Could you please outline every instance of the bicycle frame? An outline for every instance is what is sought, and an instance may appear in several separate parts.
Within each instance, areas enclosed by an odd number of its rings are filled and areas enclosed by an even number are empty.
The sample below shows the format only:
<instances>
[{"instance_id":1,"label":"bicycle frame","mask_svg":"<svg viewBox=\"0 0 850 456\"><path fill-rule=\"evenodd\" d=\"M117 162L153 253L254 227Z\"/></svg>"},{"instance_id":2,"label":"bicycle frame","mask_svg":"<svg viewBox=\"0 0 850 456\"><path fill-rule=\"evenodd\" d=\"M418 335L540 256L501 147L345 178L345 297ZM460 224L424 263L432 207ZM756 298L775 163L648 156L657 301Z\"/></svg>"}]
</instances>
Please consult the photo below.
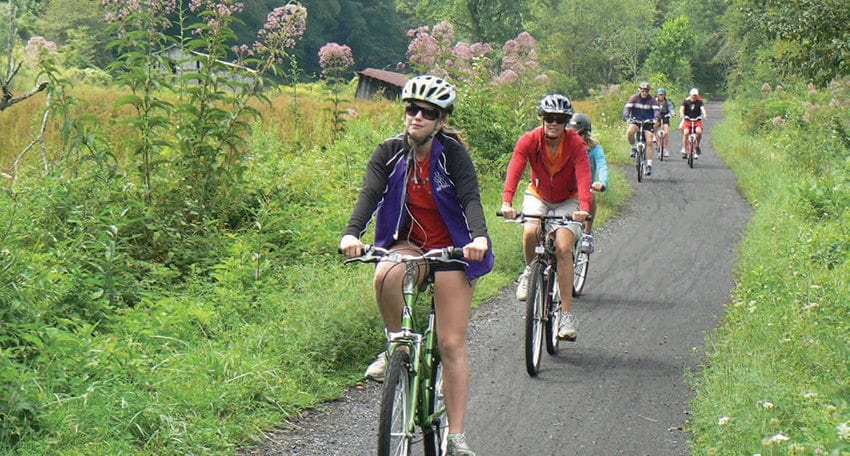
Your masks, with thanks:
<instances>
[{"instance_id":1,"label":"bicycle frame","mask_svg":"<svg viewBox=\"0 0 850 456\"><path fill-rule=\"evenodd\" d=\"M693 118L685 117L684 121L686 126L685 130L687 131L687 158L689 167L693 169L694 163L694 157L696 146L697 136L695 124L702 117Z\"/></svg>"},{"instance_id":2,"label":"bicycle frame","mask_svg":"<svg viewBox=\"0 0 850 456\"><path fill-rule=\"evenodd\" d=\"M646 148L647 146L646 129L645 125L655 122L653 121L639 121L632 119L631 122L638 125L638 130L635 135L637 135L635 144L638 152L635 155L635 163L637 174L637 178L638 182L642 182L643 177L646 167Z\"/></svg>"},{"instance_id":3,"label":"bicycle frame","mask_svg":"<svg viewBox=\"0 0 850 456\"><path fill-rule=\"evenodd\" d=\"M441 381L434 373L439 364L436 345L436 310L433 294L427 321L427 325L423 328L418 324L414 309L420 294L431 287L432 281L427 279L420 284L416 283L418 274L417 267L424 261L452 261L464 263L458 259L463 257L462 249L435 249L420 255L406 255L375 247L367 247L365 255L345 260L346 263L354 261L369 262L388 261L405 264L405 270L402 288L403 302L401 324L401 331L392 337L387 347L388 367L389 372L396 351L405 350L408 358L405 375L408 387L407 395L401 398L404 408L402 415L405 419L397 431L394 425L390 425L390 429L379 432L379 448L383 438L387 438L387 445L394 437L400 437L401 454L409 454L411 444L416 431L416 426L420 427L425 435L431 438L430 443L426 440L426 453L444 454L446 442L441 433L447 432L447 420L443 420L446 412L445 404L435 402L441 396L434 396L437 392L433 383ZM434 441L433 437L437 437L441 448L434 448ZM387 395L382 398L382 411L385 406ZM440 435L434 436L435 427L441 431ZM395 413L391 413L392 422L395 422ZM397 385L392 384L393 392ZM392 411L396 408L393 402ZM385 382L387 389L389 382Z\"/></svg>"},{"instance_id":4,"label":"bicycle frame","mask_svg":"<svg viewBox=\"0 0 850 456\"><path fill-rule=\"evenodd\" d=\"M559 340L557 335L558 329L555 324L560 311L562 298L558 281L557 261L554 242L556 229L575 224L582 226L582 222L574 221L568 216L519 214L516 219L505 222L523 223L533 220L540 220L538 242L535 248L535 256L530 265L531 275L529 279L529 295L526 302L525 357L526 369L529 375L536 376L539 371L542 348L544 338L547 352L552 355L557 353ZM576 236L573 247L574 252L573 273L573 290L571 294L575 296L576 273L580 236ZM583 286L586 271L587 259L583 265L581 286ZM543 299L539 304L538 299Z\"/></svg>"}]
</instances>

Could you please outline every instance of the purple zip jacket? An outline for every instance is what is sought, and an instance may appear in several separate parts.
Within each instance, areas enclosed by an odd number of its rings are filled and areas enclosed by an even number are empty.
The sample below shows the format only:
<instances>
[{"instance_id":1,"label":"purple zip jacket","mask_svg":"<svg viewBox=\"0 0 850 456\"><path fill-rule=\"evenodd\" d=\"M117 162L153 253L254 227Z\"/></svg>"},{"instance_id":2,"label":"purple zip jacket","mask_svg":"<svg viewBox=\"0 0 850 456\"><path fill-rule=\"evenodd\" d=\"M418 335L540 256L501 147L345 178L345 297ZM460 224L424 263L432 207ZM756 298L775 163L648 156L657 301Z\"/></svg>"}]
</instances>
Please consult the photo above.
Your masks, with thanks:
<instances>
[{"instance_id":1,"label":"purple zip jacket","mask_svg":"<svg viewBox=\"0 0 850 456\"><path fill-rule=\"evenodd\" d=\"M464 146L453 138L440 133L434 138L430 159L430 178L434 198L438 209L448 229L455 247L463 247L479 236L487 236L490 247L482 262L466 261L470 264L466 268L467 277L471 280L486 274L493 268L494 258L481 203L477 177L471 158ZM405 235L399 231L408 223L409 215L405 207L407 203L406 189L410 170L410 156L412 152L406 144L403 134L379 143L368 163L363 185L344 234L362 237L370 220L375 216L375 245L388 249Z\"/></svg>"}]
</instances>

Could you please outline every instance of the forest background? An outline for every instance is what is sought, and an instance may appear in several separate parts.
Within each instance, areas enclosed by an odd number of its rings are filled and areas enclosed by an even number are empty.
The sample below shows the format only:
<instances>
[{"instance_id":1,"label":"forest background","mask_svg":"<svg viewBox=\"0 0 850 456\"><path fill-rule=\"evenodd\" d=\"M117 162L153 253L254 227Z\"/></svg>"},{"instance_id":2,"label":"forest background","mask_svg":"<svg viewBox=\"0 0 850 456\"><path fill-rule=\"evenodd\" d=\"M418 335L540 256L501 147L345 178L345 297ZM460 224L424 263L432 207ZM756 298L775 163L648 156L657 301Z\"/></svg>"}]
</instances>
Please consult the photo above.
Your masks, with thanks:
<instances>
[{"instance_id":1,"label":"forest background","mask_svg":"<svg viewBox=\"0 0 850 456\"><path fill-rule=\"evenodd\" d=\"M845 454L850 444L848 283L850 176L850 17L844 1L466 0L306 1L284 5L270 1L6 0L0 3L0 172L0 449L7 454L228 454L307 407L340 394L382 344L379 321L370 299L368 270L341 267L335 248L373 146L400 129L398 102L353 99L354 71L367 67L409 72L434 71L457 83L461 97L453 122L463 131L480 174L486 213L497 208L503 170L516 137L536 124L534 105L544 92L564 92L594 118L594 129L614 164L627 162L619 112L639 79L666 88L676 102L694 85L711 98L727 97L728 122L713 136L757 212L743 243L737 283L723 324L710 338L705 366L689 380L695 389L688 429L694 454ZM515 234L489 221L499 263L477 288L477 303L512 281L521 265ZM616 167L612 190L603 194L603 221L628 197L628 186Z\"/></svg>"}]
</instances>

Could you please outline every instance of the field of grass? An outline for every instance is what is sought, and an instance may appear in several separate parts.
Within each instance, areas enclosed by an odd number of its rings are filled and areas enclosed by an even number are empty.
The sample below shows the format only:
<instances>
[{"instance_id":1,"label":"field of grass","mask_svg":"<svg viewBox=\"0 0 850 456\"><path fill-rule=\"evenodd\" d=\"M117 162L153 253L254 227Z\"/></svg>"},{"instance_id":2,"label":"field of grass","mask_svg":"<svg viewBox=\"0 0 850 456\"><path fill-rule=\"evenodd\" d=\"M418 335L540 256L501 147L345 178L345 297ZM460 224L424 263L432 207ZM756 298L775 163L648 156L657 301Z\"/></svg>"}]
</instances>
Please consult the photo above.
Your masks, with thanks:
<instances>
[{"instance_id":1,"label":"field of grass","mask_svg":"<svg viewBox=\"0 0 850 456\"><path fill-rule=\"evenodd\" d=\"M842 142L815 136L824 133L813 126L782 132L773 127L758 135L744 133L740 105L728 103L724 121L711 135L717 151L738 175L740 189L756 210L741 245L737 282L719 329L707 339L707 359L702 370L690 381L694 391L689 424L694 455L850 455L850 269L850 214L846 204L850 187L850 155ZM808 154L816 154L821 158L814 169L804 165ZM840 157L843 152L844 159L830 160L830 147Z\"/></svg>"}]
</instances>

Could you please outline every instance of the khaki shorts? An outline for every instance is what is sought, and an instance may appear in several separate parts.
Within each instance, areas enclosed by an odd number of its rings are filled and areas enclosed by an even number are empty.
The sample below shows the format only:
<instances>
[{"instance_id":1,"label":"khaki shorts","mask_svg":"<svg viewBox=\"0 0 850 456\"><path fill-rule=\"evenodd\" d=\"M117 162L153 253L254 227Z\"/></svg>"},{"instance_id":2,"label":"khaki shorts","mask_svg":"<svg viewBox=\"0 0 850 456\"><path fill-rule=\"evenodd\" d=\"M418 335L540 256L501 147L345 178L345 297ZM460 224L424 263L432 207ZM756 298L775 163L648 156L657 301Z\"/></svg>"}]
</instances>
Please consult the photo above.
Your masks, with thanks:
<instances>
[{"instance_id":1,"label":"khaki shorts","mask_svg":"<svg viewBox=\"0 0 850 456\"><path fill-rule=\"evenodd\" d=\"M555 215L560 216L569 215L573 212L579 210L579 204L577 199L569 199L559 203L549 203L544 201L531 192L530 190L526 189L524 195L522 206L522 213L530 215ZM576 237L580 236L581 232L581 225L571 224L564 228L571 230Z\"/></svg>"}]
</instances>

